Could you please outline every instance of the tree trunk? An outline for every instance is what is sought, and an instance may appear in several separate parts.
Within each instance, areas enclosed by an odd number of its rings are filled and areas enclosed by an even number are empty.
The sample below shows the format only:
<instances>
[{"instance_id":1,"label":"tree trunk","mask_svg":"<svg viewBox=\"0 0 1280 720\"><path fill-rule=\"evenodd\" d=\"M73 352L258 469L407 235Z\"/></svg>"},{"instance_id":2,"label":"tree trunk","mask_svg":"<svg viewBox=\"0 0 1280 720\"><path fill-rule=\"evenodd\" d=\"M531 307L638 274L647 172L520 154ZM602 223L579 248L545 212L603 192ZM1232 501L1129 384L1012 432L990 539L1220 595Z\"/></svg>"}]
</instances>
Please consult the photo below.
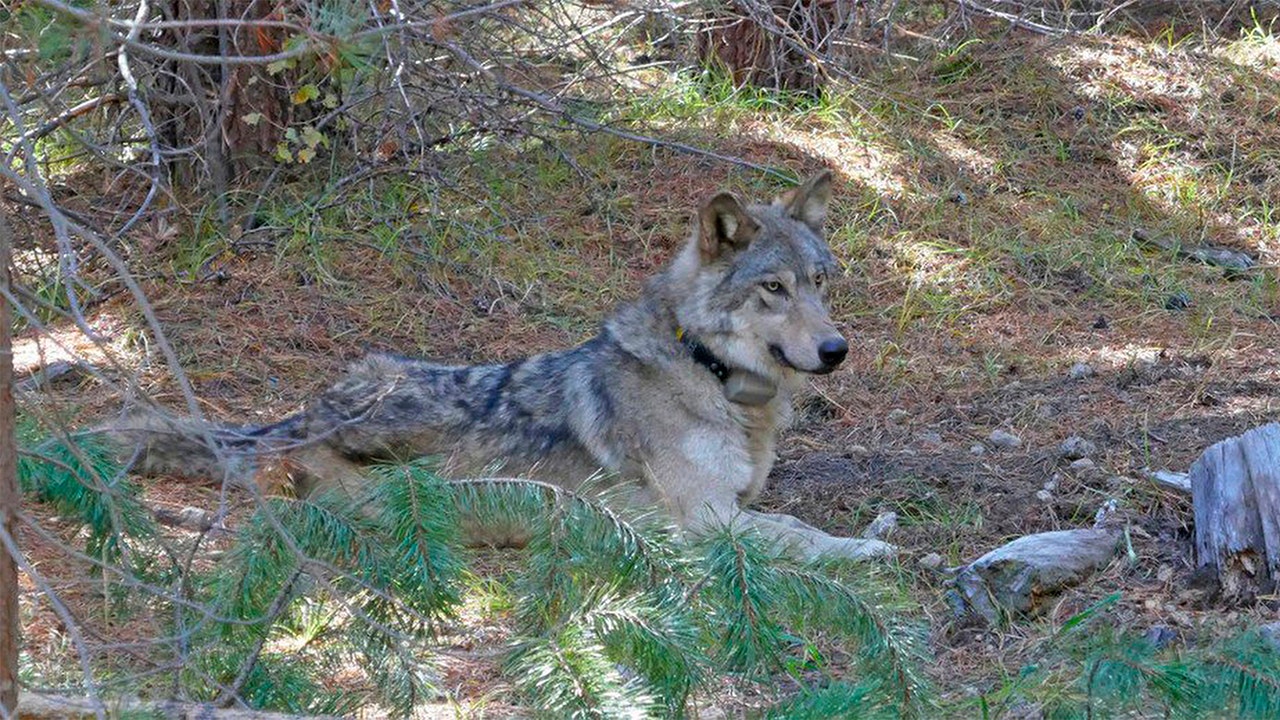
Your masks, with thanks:
<instances>
[{"instance_id":1,"label":"tree trunk","mask_svg":"<svg viewBox=\"0 0 1280 720\"><path fill-rule=\"evenodd\" d=\"M736 85L815 94L824 83L822 64L833 50L834 42L853 32L861 19L856 12L857 4L842 0L769 0L757 3L737 1L726 2L711 12L712 21L698 32L696 51L701 62L723 67Z\"/></svg>"},{"instance_id":2,"label":"tree trunk","mask_svg":"<svg viewBox=\"0 0 1280 720\"><path fill-rule=\"evenodd\" d=\"M1195 522L1195 538L1198 567L1214 571L1224 597L1231 600L1250 601L1275 589L1280 572L1280 424L1272 423L1220 442L1207 449L1193 465L1190 472Z\"/></svg>"},{"instance_id":3,"label":"tree trunk","mask_svg":"<svg viewBox=\"0 0 1280 720\"><path fill-rule=\"evenodd\" d=\"M11 309L6 298L10 295L10 263L12 236L7 217L0 210L0 289L4 290L0 298L0 529L16 542L17 532L16 520L20 499L17 481L17 458L15 440L15 410L12 387L13 374ZM20 636L17 562L10 553L0 547L0 706L6 716L13 716L18 700L18 663Z\"/></svg>"},{"instance_id":4,"label":"tree trunk","mask_svg":"<svg viewBox=\"0 0 1280 720\"><path fill-rule=\"evenodd\" d=\"M235 65L225 62L216 66L197 66L189 63L168 62L155 80L163 90L153 101L154 121L168 148L199 148L198 153L173 153L169 170L178 187L198 185L213 191L223 221L227 220L224 193L240 173L269 159L296 111L290 100L293 74L290 70L273 76L266 67L252 64ZM279 19L277 5L261 0L171 0L164 17L180 21L228 20L246 23L238 26L179 28L166 31L158 42L180 52L223 57L275 53L283 49L284 33L278 29L251 26L252 21Z\"/></svg>"}]
</instances>

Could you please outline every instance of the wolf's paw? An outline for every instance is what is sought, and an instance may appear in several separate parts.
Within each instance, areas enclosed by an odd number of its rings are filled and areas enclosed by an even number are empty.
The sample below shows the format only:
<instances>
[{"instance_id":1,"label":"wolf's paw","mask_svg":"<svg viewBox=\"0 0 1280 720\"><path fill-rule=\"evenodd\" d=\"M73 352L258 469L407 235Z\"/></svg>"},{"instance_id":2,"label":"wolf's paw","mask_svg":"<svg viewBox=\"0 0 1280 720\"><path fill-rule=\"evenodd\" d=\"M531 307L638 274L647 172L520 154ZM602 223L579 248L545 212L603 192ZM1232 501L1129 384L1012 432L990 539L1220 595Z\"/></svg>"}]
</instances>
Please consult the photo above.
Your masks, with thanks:
<instances>
[{"instance_id":1,"label":"wolf's paw","mask_svg":"<svg viewBox=\"0 0 1280 720\"><path fill-rule=\"evenodd\" d=\"M832 538L833 542L830 547L823 549L822 555L850 559L892 558L896 555L898 550L897 546L880 540L860 538Z\"/></svg>"}]
</instances>

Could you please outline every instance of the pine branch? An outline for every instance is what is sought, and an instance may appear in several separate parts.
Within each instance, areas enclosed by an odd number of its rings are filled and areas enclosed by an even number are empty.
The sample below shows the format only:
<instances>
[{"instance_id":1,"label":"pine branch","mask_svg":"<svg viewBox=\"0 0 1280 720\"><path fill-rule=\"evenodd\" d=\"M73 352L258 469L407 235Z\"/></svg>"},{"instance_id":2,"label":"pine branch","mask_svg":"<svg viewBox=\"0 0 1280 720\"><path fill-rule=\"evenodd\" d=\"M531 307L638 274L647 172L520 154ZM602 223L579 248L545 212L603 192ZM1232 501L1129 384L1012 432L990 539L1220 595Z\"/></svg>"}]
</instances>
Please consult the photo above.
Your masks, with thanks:
<instances>
[{"instance_id":1,"label":"pine branch","mask_svg":"<svg viewBox=\"0 0 1280 720\"><path fill-rule=\"evenodd\" d=\"M437 680L433 672L429 645L426 641L430 636L397 636L371 628L365 623L352 622L347 625L345 636L355 648L360 667L368 674L377 691L377 697L397 717L411 717L417 704L438 695ZM365 607L366 612L386 625L394 627L395 615L393 605L385 602L375 602ZM404 628L409 631L421 625L410 624Z\"/></svg>"},{"instance_id":2,"label":"pine branch","mask_svg":"<svg viewBox=\"0 0 1280 720\"><path fill-rule=\"evenodd\" d=\"M215 703L220 707L228 707L237 699L257 664L266 641L266 634L262 634L258 639L251 650L247 653L230 685L223 689ZM301 570L295 570L292 576L283 585L267 612L266 622L274 622L284 610L292 596L294 586L300 575Z\"/></svg>"},{"instance_id":3,"label":"pine branch","mask_svg":"<svg viewBox=\"0 0 1280 720\"><path fill-rule=\"evenodd\" d=\"M714 613L710 619L717 628L719 648L723 654L721 659L726 669L752 677L760 677L782 669L781 657L788 644L786 632L773 616L773 609L779 606L779 576L773 564L778 558L776 548L769 548L759 536L739 533L725 529L710 538L704 546L704 571L708 578L704 592Z\"/></svg>"},{"instance_id":4,"label":"pine branch","mask_svg":"<svg viewBox=\"0 0 1280 720\"><path fill-rule=\"evenodd\" d=\"M500 526L526 527L535 537L549 521L547 513L556 513L573 532L568 537L583 554L579 561L595 563L597 568L650 583L656 583L669 576L680 559L672 544L666 540L671 531L654 512L625 518L610 506L610 492L589 495L542 482L515 478L485 478L449 481L449 485L457 489L458 511L469 520Z\"/></svg>"},{"instance_id":5,"label":"pine branch","mask_svg":"<svg viewBox=\"0 0 1280 720\"><path fill-rule=\"evenodd\" d=\"M151 515L139 499L139 491L122 471L112 451L92 437L71 438L66 436L34 439L34 428L27 426L20 431L23 441L18 462L19 483L24 491L33 495L38 501L51 504L66 516L77 518L90 530L85 552L114 561L130 538L140 539L154 536L155 528Z\"/></svg>"},{"instance_id":6,"label":"pine branch","mask_svg":"<svg viewBox=\"0 0 1280 720\"><path fill-rule=\"evenodd\" d=\"M992 717L1000 717L1013 698L1046 691L1053 694L1041 703L1047 719L1119 717L1161 706L1166 717L1179 718L1272 718L1280 716L1280 652L1254 631L1212 646L1196 648L1156 647L1145 637L1116 630L1102 611L1115 603L1112 596L1070 620L1043 648L1041 661L1032 666L1002 693L1003 700ZM1063 686L1057 677L1076 678L1072 686Z\"/></svg>"},{"instance_id":7,"label":"pine branch","mask_svg":"<svg viewBox=\"0 0 1280 720\"><path fill-rule=\"evenodd\" d=\"M837 682L821 688L807 690L799 695L770 709L768 717L777 720L888 720L902 716L884 703L885 692L873 681L856 684Z\"/></svg>"},{"instance_id":8,"label":"pine branch","mask_svg":"<svg viewBox=\"0 0 1280 720\"><path fill-rule=\"evenodd\" d=\"M391 585L397 599L410 605L424 617L451 617L460 600L457 586L463 565L458 544L456 499L452 490L444 485L426 463L414 463L400 466L375 467L371 473L377 483L374 493L374 503L381 511L381 526L392 540Z\"/></svg>"},{"instance_id":9,"label":"pine branch","mask_svg":"<svg viewBox=\"0 0 1280 720\"><path fill-rule=\"evenodd\" d=\"M883 689L892 692L903 714L924 715L929 695L927 683L919 671L919 664L925 657L923 629L903 622L901 616L903 609L887 590L887 584L869 572L863 571L857 581L839 581L813 568L784 568L778 571L786 586L784 607L790 609L794 623L801 627L818 627L837 632L858 642L864 663L878 669L877 676L883 677Z\"/></svg>"},{"instance_id":10,"label":"pine branch","mask_svg":"<svg viewBox=\"0 0 1280 720\"><path fill-rule=\"evenodd\" d=\"M1274 718L1280 715L1280 651L1267 639L1252 631L1241 635L1204 654L1201 659L1205 666L1210 695L1207 701L1216 707L1236 706L1238 718Z\"/></svg>"},{"instance_id":11,"label":"pine branch","mask_svg":"<svg viewBox=\"0 0 1280 720\"><path fill-rule=\"evenodd\" d=\"M565 626L553 636L528 640L513 653L509 667L517 686L529 697L537 699L539 708L546 717L591 720L600 718L623 719L649 717L657 704L638 681L625 679L609 659L603 646L590 630L577 623Z\"/></svg>"},{"instance_id":12,"label":"pine branch","mask_svg":"<svg viewBox=\"0 0 1280 720\"><path fill-rule=\"evenodd\" d=\"M281 702L258 684L275 675L277 656L262 651L271 632L284 632L303 607L286 589L296 573L314 574L325 591L309 601L334 608L321 611L324 647L313 655L354 657L374 683L381 703L399 717L411 714L416 704L437 692L429 661L438 626L450 618L461 600L466 555L457 544L460 522L512 523L532 534L515 587L516 634L506 667L527 702L550 718L682 716L690 696L711 677L726 672L763 680L787 671L787 658L808 642L794 633L841 636L857 643L863 684L811 687L787 706L816 718L823 707L838 716L875 717L879 708L902 704L904 716L922 707L918 641L878 579L860 577L855 586L814 567L798 566L762 537L725 531L698 546L679 545L663 525L624 517L598 499L535 482L512 480L442 482L425 463L375 469L368 498L319 497L305 502L267 501L246 525L209 591L235 622L217 624L203 650L206 673L264 702ZM316 678L313 662L302 676Z\"/></svg>"},{"instance_id":13,"label":"pine branch","mask_svg":"<svg viewBox=\"0 0 1280 720\"><path fill-rule=\"evenodd\" d=\"M436 694L425 642L435 635L437 621L451 616L459 598L455 581L460 565L453 556L436 552L446 541L433 542L421 532L439 533L442 539L456 534L447 523L437 525L422 512L399 518L387 532L368 511L368 504L335 495L321 496L303 502L268 499L243 529L215 588L230 615L244 619L244 625L224 625L221 629L230 651L215 647L214 653L242 657L240 668L253 668L247 679L236 674L236 683L251 687L259 670L250 660L296 598L278 603L298 572L318 573L323 585L342 595L328 599L344 610L332 633L352 644L361 665L375 682L382 700L400 716L410 715L415 704ZM421 512L423 496L432 481L430 477L396 478L399 487L386 491L386 483L375 486L378 498L385 498L395 509L401 501Z\"/></svg>"},{"instance_id":14,"label":"pine branch","mask_svg":"<svg viewBox=\"0 0 1280 720\"><path fill-rule=\"evenodd\" d=\"M681 596L667 587L623 597L603 588L580 614L581 620L603 643L612 661L634 669L650 691L664 702L668 714L679 715L691 692L707 678L710 660L699 649L700 631L689 608L681 602Z\"/></svg>"}]
</instances>

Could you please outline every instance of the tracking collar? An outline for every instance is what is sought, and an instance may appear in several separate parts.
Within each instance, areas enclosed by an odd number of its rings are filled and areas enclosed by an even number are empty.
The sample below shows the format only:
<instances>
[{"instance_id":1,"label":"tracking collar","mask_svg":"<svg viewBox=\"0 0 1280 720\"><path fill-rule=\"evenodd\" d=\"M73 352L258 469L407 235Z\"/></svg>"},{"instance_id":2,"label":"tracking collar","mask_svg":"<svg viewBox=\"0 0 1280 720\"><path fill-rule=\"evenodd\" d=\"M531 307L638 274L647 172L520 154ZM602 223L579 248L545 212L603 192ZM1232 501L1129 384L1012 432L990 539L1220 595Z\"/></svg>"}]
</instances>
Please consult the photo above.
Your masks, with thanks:
<instances>
[{"instance_id":1,"label":"tracking collar","mask_svg":"<svg viewBox=\"0 0 1280 720\"><path fill-rule=\"evenodd\" d=\"M682 326L676 329L676 337L690 353L694 361L706 368L723 384L729 379L731 372L729 368L704 345L687 333Z\"/></svg>"},{"instance_id":2,"label":"tracking collar","mask_svg":"<svg viewBox=\"0 0 1280 720\"><path fill-rule=\"evenodd\" d=\"M683 327L676 327L676 338L689 352L693 360L713 374L721 382L726 398L732 402L745 405L764 405L777 394L777 386L766 378L756 373L742 369L732 370L709 349L686 332Z\"/></svg>"}]
</instances>

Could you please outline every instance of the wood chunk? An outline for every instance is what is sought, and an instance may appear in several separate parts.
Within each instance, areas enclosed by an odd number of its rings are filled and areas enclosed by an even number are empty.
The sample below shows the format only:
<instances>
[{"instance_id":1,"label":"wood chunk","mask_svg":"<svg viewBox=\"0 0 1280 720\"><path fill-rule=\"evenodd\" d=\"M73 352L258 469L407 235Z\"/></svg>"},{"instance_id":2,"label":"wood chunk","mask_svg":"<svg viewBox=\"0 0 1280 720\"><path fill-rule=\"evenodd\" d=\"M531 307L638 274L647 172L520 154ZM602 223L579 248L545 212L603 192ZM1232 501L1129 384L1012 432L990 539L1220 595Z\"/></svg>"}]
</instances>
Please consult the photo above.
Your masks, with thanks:
<instances>
[{"instance_id":1,"label":"wood chunk","mask_svg":"<svg viewBox=\"0 0 1280 720\"><path fill-rule=\"evenodd\" d=\"M1045 532L1021 537L984 555L960 570L957 576L952 601L957 615L975 617L994 625L999 624L1007 613L1033 614L1042 608L1046 599L1066 587L1078 583L1109 562L1114 554L1121 533L1113 529L1102 528Z\"/></svg>"},{"instance_id":2,"label":"wood chunk","mask_svg":"<svg viewBox=\"0 0 1280 720\"><path fill-rule=\"evenodd\" d=\"M1274 591L1280 565L1280 424L1272 423L1217 443L1206 450L1192 466L1189 474L1195 522L1195 545L1198 568L1214 572L1225 599L1245 601Z\"/></svg>"}]
</instances>

